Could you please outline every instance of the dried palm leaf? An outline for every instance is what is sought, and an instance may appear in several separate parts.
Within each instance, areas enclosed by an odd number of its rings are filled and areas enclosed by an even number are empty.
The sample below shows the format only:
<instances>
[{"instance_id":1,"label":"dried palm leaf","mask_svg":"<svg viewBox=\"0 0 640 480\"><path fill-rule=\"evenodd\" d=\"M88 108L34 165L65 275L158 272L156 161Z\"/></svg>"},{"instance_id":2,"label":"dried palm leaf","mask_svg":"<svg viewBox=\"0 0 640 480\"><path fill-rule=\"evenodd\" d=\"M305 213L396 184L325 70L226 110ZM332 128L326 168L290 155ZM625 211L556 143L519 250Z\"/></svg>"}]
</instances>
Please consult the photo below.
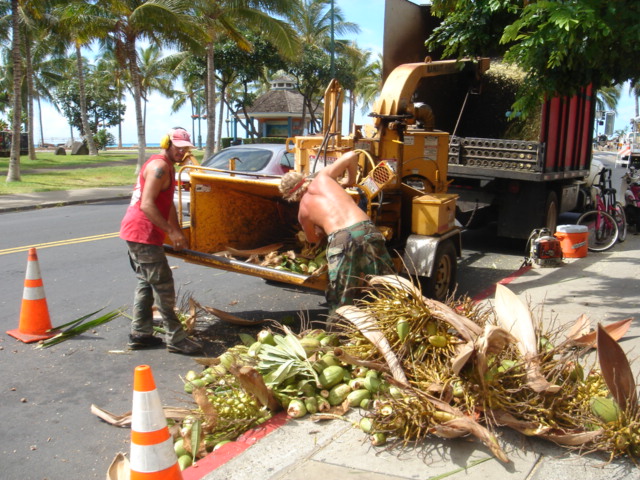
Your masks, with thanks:
<instances>
[{"instance_id":1,"label":"dried palm leaf","mask_svg":"<svg viewBox=\"0 0 640 480\"><path fill-rule=\"evenodd\" d=\"M473 342L468 342L460 347L457 354L452 361L452 372L457 375L460 373L460 372L472 357L475 352L475 347Z\"/></svg>"},{"instance_id":2,"label":"dried palm leaf","mask_svg":"<svg viewBox=\"0 0 640 480\"><path fill-rule=\"evenodd\" d=\"M456 430L460 432L461 435L466 434L470 434L476 437L482 441L484 445L488 447L495 456L504 463L509 463L509 459L499 445L495 436L488 430L469 417L463 416L448 421L440 425L441 428L445 427L449 430L447 433L451 434L451 432Z\"/></svg>"},{"instance_id":3,"label":"dried palm leaf","mask_svg":"<svg viewBox=\"0 0 640 480\"><path fill-rule=\"evenodd\" d=\"M130 411L120 415L114 414L93 404L92 404L90 408L92 414L96 415L104 421L112 425L120 427L127 427L131 425L131 418L132 412ZM179 421L191 414L190 410L185 408L164 406L163 408L163 412L166 418L170 418Z\"/></svg>"},{"instance_id":4,"label":"dried palm leaf","mask_svg":"<svg viewBox=\"0 0 640 480\"><path fill-rule=\"evenodd\" d=\"M237 379L243 389L255 397L262 405L267 407L272 412L276 412L281 408L280 404L266 385L262 377L254 368L246 366L240 367L232 365L229 370Z\"/></svg>"},{"instance_id":5,"label":"dried palm leaf","mask_svg":"<svg viewBox=\"0 0 640 480\"><path fill-rule=\"evenodd\" d=\"M634 318L628 318L602 327L613 340L617 341L624 336L629 329ZM568 339L568 343L573 346L582 347L595 348L597 341L597 330L592 330L577 336L571 337Z\"/></svg>"},{"instance_id":6,"label":"dried palm leaf","mask_svg":"<svg viewBox=\"0 0 640 480\"><path fill-rule=\"evenodd\" d=\"M225 247L226 251L235 256L247 258L256 255L265 255L277 250L283 247L283 243L277 243L266 246L248 250L241 250L235 249L231 247Z\"/></svg>"},{"instance_id":7,"label":"dried palm leaf","mask_svg":"<svg viewBox=\"0 0 640 480\"><path fill-rule=\"evenodd\" d=\"M623 411L630 411L634 414L637 410L638 404L638 400L635 381L629 362L624 352L616 340L613 339L599 323L597 329L597 341L598 357L603 377L614 399Z\"/></svg>"},{"instance_id":8,"label":"dried palm leaf","mask_svg":"<svg viewBox=\"0 0 640 480\"><path fill-rule=\"evenodd\" d=\"M594 443L603 433L602 428L594 431L571 433L544 433L539 435L540 437L561 445L578 447Z\"/></svg>"},{"instance_id":9,"label":"dried palm leaf","mask_svg":"<svg viewBox=\"0 0 640 480\"><path fill-rule=\"evenodd\" d=\"M224 311L216 309L212 307L204 306L203 309L208 312L216 316L221 320L226 323L237 325L246 326L257 325L269 321L268 319L258 320L247 320Z\"/></svg>"},{"instance_id":10,"label":"dried palm leaf","mask_svg":"<svg viewBox=\"0 0 640 480\"><path fill-rule=\"evenodd\" d=\"M541 372L538 355L537 338L534 328L531 313L527 307L513 292L500 283L496 284L495 303L494 307L498 323L508 332L514 336L517 342L516 344L525 361L526 367L527 385L537 393L545 392L554 393L560 390L560 386L552 384L545 379Z\"/></svg>"},{"instance_id":11,"label":"dried palm leaf","mask_svg":"<svg viewBox=\"0 0 640 480\"><path fill-rule=\"evenodd\" d=\"M373 361L362 360L357 357L352 356L339 347L335 347L333 351L334 355L342 362L346 364L364 367L382 372L390 372L387 364Z\"/></svg>"},{"instance_id":12,"label":"dried palm leaf","mask_svg":"<svg viewBox=\"0 0 640 480\"><path fill-rule=\"evenodd\" d=\"M445 422L441 423L442 427L439 431L441 435L453 435L460 431L460 435L470 434L482 441L484 445L488 447L497 458L503 462L508 463L509 459L499 445L495 436L487 429L479 424L471 417L464 414L463 412L447 403L418 390L412 390L419 398L429 401L438 409L456 417Z\"/></svg>"},{"instance_id":13,"label":"dried palm leaf","mask_svg":"<svg viewBox=\"0 0 640 480\"><path fill-rule=\"evenodd\" d=\"M194 330L196 325L197 315L197 311L202 307L191 297L189 297L189 312L184 322L184 327L187 333L191 334Z\"/></svg>"},{"instance_id":14,"label":"dried palm leaf","mask_svg":"<svg viewBox=\"0 0 640 480\"><path fill-rule=\"evenodd\" d=\"M479 336L475 343L476 357L475 364L479 377L483 378L488 369L488 356L497 354L506 348L510 344L518 342L512 335L502 328L492 325L486 324L483 334Z\"/></svg>"},{"instance_id":15,"label":"dried palm leaf","mask_svg":"<svg viewBox=\"0 0 640 480\"><path fill-rule=\"evenodd\" d=\"M515 418L514 416L507 412L499 410L492 410L490 413L492 420L498 425L507 426L527 436L537 436L542 435L550 431L551 427L540 424L540 423L522 420Z\"/></svg>"},{"instance_id":16,"label":"dried palm leaf","mask_svg":"<svg viewBox=\"0 0 640 480\"><path fill-rule=\"evenodd\" d=\"M571 341L572 339L580 337L586 334L591 330L589 317L585 314L581 314L571 327L566 334L567 340Z\"/></svg>"},{"instance_id":17,"label":"dried palm leaf","mask_svg":"<svg viewBox=\"0 0 640 480\"><path fill-rule=\"evenodd\" d=\"M431 310L458 331L463 338L468 341L474 340L482 332L482 328L468 318L457 313L450 307L438 301L423 296L421 292L413 283L406 279L395 275L387 275L372 277L368 282L373 286L382 285L391 286L407 292L413 296L422 300L427 306Z\"/></svg>"},{"instance_id":18,"label":"dried palm leaf","mask_svg":"<svg viewBox=\"0 0 640 480\"><path fill-rule=\"evenodd\" d=\"M335 312L357 327L360 331L378 350L384 357L395 380L405 385L408 385L408 381L397 357L392 350L388 341L378 327L376 319L372 316L356 307L352 306L341 306Z\"/></svg>"},{"instance_id":19,"label":"dried palm leaf","mask_svg":"<svg viewBox=\"0 0 640 480\"><path fill-rule=\"evenodd\" d=\"M208 433L216 429L218 417L218 413L208 398L206 390L204 387L195 387L192 392L193 399L200 409L204 417L204 422L202 426L204 432Z\"/></svg>"},{"instance_id":20,"label":"dried palm leaf","mask_svg":"<svg viewBox=\"0 0 640 480\"><path fill-rule=\"evenodd\" d=\"M118 453L110 465L107 472L106 476L106 480L130 480L130 464L128 458L122 453Z\"/></svg>"}]
</instances>

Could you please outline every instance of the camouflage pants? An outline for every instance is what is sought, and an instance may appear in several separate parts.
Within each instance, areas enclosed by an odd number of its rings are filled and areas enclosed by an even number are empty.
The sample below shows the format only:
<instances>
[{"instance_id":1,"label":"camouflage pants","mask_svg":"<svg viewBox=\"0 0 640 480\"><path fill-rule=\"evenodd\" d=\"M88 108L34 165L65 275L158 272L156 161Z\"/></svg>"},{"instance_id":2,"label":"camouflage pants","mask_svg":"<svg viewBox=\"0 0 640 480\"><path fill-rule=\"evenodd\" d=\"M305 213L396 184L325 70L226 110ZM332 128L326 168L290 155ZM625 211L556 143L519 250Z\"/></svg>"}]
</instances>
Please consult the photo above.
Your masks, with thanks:
<instances>
[{"instance_id":1,"label":"camouflage pants","mask_svg":"<svg viewBox=\"0 0 640 480\"><path fill-rule=\"evenodd\" d=\"M175 312L176 303L173 276L162 246L151 245L132 242L127 242L131 266L135 272L138 281L135 291L132 315L131 333L135 335L149 335L153 333L153 313L152 309L154 302L163 319L163 326L167 333L166 343L173 344L185 338L187 335Z\"/></svg>"},{"instance_id":2,"label":"camouflage pants","mask_svg":"<svg viewBox=\"0 0 640 480\"><path fill-rule=\"evenodd\" d=\"M329 282L326 292L326 297L329 307L329 314L333 313L339 306L352 304L354 300L362 296L362 289L366 284L365 278L370 275L385 275L394 273L392 261L386 248L384 238L371 221L364 221L355 224L350 227L333 232L328 238L327 257Z\"/></svg>"}]
</instances>

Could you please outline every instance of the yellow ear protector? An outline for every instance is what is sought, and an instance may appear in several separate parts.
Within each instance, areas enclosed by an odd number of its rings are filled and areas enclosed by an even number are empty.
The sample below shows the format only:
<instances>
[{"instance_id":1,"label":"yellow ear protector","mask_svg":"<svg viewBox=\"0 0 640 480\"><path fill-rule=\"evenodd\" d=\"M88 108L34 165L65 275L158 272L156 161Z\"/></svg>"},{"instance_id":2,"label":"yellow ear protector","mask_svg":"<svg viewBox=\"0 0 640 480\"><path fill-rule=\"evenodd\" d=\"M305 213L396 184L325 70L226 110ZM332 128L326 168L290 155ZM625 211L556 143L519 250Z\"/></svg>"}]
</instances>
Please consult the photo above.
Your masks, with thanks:
<instances>
[{"instance_id":1,"label":"yellow ear protector","mask_svg":"<svg viewBox=\"0 0 640 480\"><path fill-rule=\"evenodd\" d=\"M168 134L161 138L160 145L161 148L166 150L166 149L170 148L171 144L172 143L169 135Z\"/></svg>"}]
</instances>

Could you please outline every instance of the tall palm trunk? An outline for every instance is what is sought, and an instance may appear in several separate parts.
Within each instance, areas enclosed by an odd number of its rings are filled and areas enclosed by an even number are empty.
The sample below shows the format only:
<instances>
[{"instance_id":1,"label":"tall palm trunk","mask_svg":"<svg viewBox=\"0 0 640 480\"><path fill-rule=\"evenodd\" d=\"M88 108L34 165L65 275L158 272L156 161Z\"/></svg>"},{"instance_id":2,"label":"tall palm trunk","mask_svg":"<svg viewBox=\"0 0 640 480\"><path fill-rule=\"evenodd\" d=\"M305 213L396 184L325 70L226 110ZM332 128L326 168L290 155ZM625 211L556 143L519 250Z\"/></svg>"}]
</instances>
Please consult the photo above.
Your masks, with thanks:
<instances>
[{"instance_id":1,"label":"tall palm trunk","mask_svg":"<svg viewBox=\"0 0 640 480\"><path fill-rule=\"evenodd\" d=\"M142 93L140 74L137 62L135 39L127 43L127 48L128 64L134 91L134 100L138 138L138 157L136 173L138 173L145 161L145 155L146 141L141 102Z\"/></svg>"},{"instance_id":2,"label":"tall palm trunk","mask_svg":"<svg viewBox=\"0 0 640 480\"><path fill-rule=\"evenodd\" d=\"M35 118L33 96L34 98L33 68L31 58L31 40L27 34L24 39L25 47L25 59L26 69L27 91L27 112L28 116L27 125L28 147L28 157L31 161L36 159L36 154L34 146L34 122Z\"/></svg>"},{"instance_id":3,"label":"tall palm trunk","mask_svg":"<svg viewBox=\"0 0 640 480\"><path fill-rule=\"evenodd\" d=\"M44 147L44 141L43 126L42 117L41 100L39 94L36 98L38 103L38 115L40 131L41 142L41 146Z\"/></svg>"},{"instance_id":4,"label":"tall palm trunk","mask_svg":"<svg viewBox=\"0 0 640 480\"><path fill-rule=\"evenodd\" d=\"M12 138L8 171L6 182L20 181L20 144L21 122L21 98L22 60L20 50L19 11L19 0L12 0L11 4L12 8L12 51L13 73L13 99L12 134Z\"/></svg>"},{"instance_id":5,"label":"tall palm trunk","mask_svg":"<svg viewBox=\"0 0 640 480\"><path fill-rule=\"evenodd\" d=\"M221 102L219 109L218 128L216 145L217 145L216 151L219 151L221 149L222 127L224 120L224 102ZM220 95L221 99L225 97L225 87L224 83L221 87Z\"/></svg>"},{"instance_id":6,"label":"tall palm trunk","mask_svg":"<svg viewBox=\"0 0 640 480\"><path fill-rule=\"evenodd\" d=\"M121 115L119 115L118 118L118 148L122 149L122 124ZM122 103L122 90L120 86L118 86L116 90L119 108Z\"/></svg>"},{"instance_id":7,"label":"tall palm trunk","mask_svg":"<svg viewBox=\"0 0 640 480\"><path fill-rule=\"evenodd\" d=\"M207 81L208 87L206 92L207 114L207 136L205 152L205 158L207 158L213 154L213 152L219 150L215 144L215 128L216 124L215 113L216 104L215 83L214 51L213 47L213 42L207 45Z\"/></svg>"},{"instance_id":8,"label":"tall palm trunk","mask_svg":"<svg viewBox=\"0 0 640 480\"><path fill-rule=\"evenodd\" d=\"M349 102L349 129L347 133L351 133L353 129L353 126L355 122L355 114L356 102L355 95L353 91L350 91Z\"/></svg>"},{"instance_id":9,"label":"tall palm trunk","mask_svg":"<svg viewBox=\"0 0 640 480\"><path fill-rule=\"evenodd\" d=\"M88 147L90 155L98 156L98 153L89 124L87 111L86 94L84 78L84 72L81 49L79 42L75 41L77 59L76 59L78 71L78 81L80 102L81 116L83 131Z\"/></svg>"}]
</instances>

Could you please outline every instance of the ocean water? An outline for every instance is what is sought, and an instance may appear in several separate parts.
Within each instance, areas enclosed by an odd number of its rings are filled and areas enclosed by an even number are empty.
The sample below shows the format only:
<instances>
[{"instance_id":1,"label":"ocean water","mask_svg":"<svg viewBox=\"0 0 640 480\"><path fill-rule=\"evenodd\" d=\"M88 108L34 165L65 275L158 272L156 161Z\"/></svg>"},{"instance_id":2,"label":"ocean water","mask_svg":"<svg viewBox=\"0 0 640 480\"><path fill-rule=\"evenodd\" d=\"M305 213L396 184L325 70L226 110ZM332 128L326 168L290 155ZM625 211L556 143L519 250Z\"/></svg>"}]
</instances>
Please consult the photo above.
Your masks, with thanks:
<instances>
[{"instance_id":1,"label":"ocean water","mask_svg":"<svg viewBox=\"0 0 640 480\"><path fill-rule=\"evenodd\" d=\"M137 148L137 143L123 143L121 148ZM160 144L158 143L147 143L145 148L160 148ZM114 144L112 145L108 145L108 148L118 148L118 144ZM202 146L206 148L206 144L204 141L202 145Z\"/></svg>"}]
</instances>

